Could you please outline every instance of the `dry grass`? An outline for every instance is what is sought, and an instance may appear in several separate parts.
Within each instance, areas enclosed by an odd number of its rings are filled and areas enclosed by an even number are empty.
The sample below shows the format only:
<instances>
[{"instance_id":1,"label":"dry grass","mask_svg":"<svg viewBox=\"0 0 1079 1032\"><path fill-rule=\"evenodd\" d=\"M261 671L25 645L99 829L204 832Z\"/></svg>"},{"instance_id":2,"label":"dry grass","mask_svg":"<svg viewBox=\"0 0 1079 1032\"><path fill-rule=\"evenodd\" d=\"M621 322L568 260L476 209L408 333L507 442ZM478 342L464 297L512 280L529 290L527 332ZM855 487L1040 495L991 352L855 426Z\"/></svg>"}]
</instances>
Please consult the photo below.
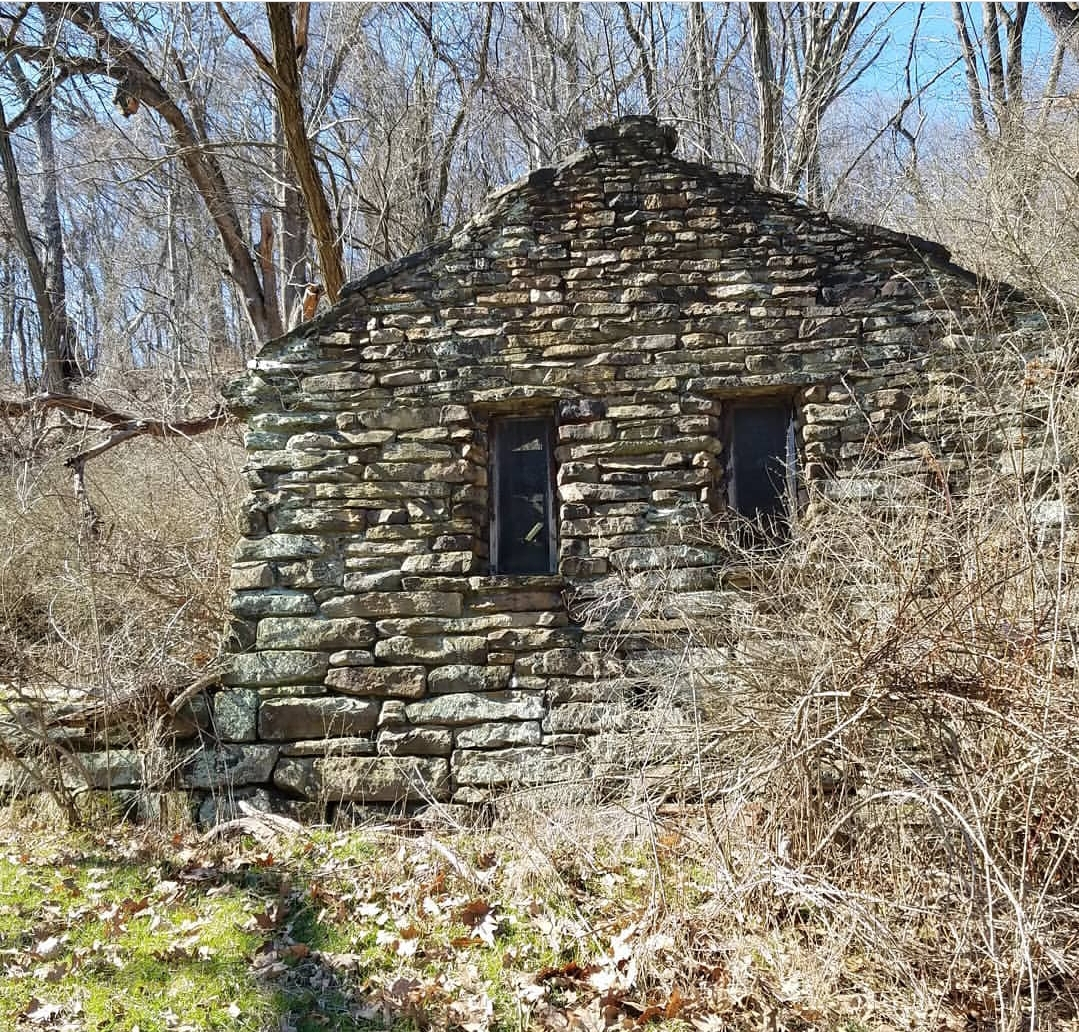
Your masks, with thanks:
<instances>
[{"instance_id":1,"label":"dry grass","mask_svg":"<svg viewBox=\"0 0 1079 1032\"><path fill-rule=\"evenodd\" d=\"M9 439L0 484L0 683L9 717L14 710L25 734L46 738L46 712L59 707L89 711L112 747L134 741L151 753L161 732L160 705L178 688L195 679L218 655L223 627L224 602L240 491L238 472L242 454L235 428L179 442L138 439L106 453L88 465L86 482L101 525L91 534L74 494L70 472L63 465L63 457L94 439L86 429L60 418L44 426L24 427ZM137 394L123 398L110 391L105 400L125 411L148 412L146 400Z\"/></svg>"}]
</instances>

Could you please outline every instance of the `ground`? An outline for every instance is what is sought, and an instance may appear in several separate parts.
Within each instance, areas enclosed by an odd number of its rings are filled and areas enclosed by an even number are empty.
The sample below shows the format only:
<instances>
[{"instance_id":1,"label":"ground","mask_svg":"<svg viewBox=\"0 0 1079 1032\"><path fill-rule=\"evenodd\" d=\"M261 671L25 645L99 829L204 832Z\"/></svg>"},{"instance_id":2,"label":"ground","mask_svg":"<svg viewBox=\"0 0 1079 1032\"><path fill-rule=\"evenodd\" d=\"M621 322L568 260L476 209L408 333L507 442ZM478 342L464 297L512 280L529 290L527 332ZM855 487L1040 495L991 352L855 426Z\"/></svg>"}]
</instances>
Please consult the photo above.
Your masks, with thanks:
<instances>
[{"instance_id":1,"label":"ground","mask_svg":"<svg viewBox=\"0 0 1079 1032\"><path fill-rule=\"evenodd\" d=\"M482 831L396 820L352 829L294 829L256 838L243 833L209 837L190 828L175 833L98 819L98 830L58 833L55 820L24 811L3 816L4 842L0 863L0 1026L18 1030L308 1032L367 1028L487 1030L639 1028L678 1030L804 1029L859 1030L988 1028L971 996L901 1001L882 978L883 968L828 919L805 908L773 922L759 912L733 913L719 867L703 862L702 827L687 813L660 816L644 825L624 812L576 816L577 827L539 817Z\"/></svg>"}]
</instances>

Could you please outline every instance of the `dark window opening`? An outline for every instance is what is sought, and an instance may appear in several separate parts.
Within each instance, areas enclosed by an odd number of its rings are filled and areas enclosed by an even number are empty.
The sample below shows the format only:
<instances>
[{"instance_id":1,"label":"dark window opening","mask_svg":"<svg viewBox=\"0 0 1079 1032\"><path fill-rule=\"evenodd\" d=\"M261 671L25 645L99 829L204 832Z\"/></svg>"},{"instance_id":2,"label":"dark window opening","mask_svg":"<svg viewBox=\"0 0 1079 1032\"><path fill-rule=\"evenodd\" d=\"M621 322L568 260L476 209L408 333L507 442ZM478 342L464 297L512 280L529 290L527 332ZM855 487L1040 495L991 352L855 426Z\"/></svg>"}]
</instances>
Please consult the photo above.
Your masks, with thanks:
<instances>
[{"instance_id":1,"label":"dark window opening","mask_svg":"<svg viewBox=\"0 0 1079 1032\"><path fill-rule=\"evenodd\" d=\"M796 490L796 448L793 410L789 404L735 404L730 413L728 463L728 504L731 509L771 538L788 536Z\"/></svg>"},{"instance_id":2,"label":"dark window opening","mask_svg":"<svg viewBox=\"0 0 1079 1032\"><path fill-rule=\"evenodd\" d=\"M556 536L554 526L553 453L554 419L547 417L494 419L491 425L491 572L497 574L541 575L554 573L556 565Z\"/></svg>"}]
</instances>

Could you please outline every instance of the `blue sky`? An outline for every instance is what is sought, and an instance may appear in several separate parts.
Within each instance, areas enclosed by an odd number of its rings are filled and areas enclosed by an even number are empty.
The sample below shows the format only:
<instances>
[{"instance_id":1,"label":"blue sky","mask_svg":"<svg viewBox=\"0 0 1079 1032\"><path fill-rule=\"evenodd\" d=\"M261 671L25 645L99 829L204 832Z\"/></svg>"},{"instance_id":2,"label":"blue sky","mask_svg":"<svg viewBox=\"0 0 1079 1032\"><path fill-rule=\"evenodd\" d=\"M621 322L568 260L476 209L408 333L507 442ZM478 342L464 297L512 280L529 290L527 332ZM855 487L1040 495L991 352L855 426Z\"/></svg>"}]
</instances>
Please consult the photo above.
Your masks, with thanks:
<instances>
[{"instance_id":1,"label":"blue sky","mask_svg":"<svg viewBox=\"0 0 1079 1032\"><path fill-rule=\"evenodd\" d=\"M970 117L962 62L955 63L960 55L950 2L925 3L918 31L913 67L915 88L925 84L950 64L955 64L925 95L922 108L932 116L960 115L959 108ZM908 46L921 4L915 3L873 5L892 12L886 30L892 37L890 44L863 80L863 86L899 98L904 90L903 78ZM1024 61L1027 72L1034 83L1043 82L1053 56L1055 39L1034 5L1030 3L1024 33ZM977 39L981 36L982 16L981 3L966 4L970 33Z\"/></svg>"}]
</instances>

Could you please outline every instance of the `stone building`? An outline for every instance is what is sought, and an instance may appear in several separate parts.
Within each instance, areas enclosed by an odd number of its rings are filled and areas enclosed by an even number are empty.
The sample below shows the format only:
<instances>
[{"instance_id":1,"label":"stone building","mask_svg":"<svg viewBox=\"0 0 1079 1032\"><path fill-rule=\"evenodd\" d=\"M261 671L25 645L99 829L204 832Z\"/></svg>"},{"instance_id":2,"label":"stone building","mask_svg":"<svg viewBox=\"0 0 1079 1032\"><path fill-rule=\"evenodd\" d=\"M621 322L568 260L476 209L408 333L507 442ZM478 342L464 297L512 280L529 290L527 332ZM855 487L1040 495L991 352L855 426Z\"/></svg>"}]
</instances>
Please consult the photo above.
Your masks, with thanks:
<instances>
[{"instance_id":1,"label":"stone building","mask_svg":"<svg viewBox=\"0 0 1079 1032\"><path fill-rule=\"evenodd\" d=\"M866 451L945 452L964 414L943 402L948 371L985 310L983 287L938 245L876 227L852 224L754 187L751 179L675 158L675 131L638 116L591 131L584 149L493 194L480 212L451 237L351 283L331 310L264 347L229 393L231 410L248 422L247 498L230 602L236 656L215 703L218 772L201 778L308 800L477 800L502 785L585 777L588 736L618 720L617 650L603 649L604 624L594 603L620 577L660 569L692 599L717 590L717 554L697 531L732 514L756 525L756 535L782 537L814 491L874 493L864 474Z\"/></svg>"}]
</instances>

